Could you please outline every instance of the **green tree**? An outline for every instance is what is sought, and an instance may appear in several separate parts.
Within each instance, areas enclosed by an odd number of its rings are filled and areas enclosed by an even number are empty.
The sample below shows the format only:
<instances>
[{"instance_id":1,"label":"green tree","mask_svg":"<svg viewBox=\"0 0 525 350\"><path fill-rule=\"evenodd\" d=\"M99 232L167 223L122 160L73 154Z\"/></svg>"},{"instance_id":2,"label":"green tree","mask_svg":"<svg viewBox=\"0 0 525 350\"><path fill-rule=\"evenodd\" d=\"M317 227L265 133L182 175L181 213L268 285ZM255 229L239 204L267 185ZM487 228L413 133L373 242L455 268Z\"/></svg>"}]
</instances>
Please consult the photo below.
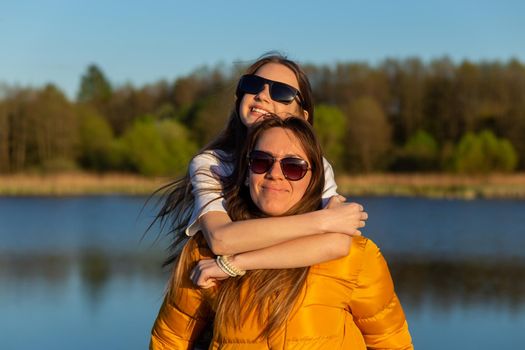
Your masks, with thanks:
<instances>
[{"instance_id":1,"label":"green tree","mask_svg":"<svg viewBox=\"0 0 525 350\"><path fill-rule=\"evenodd\" d=\"M133 171L149 176L160 175L166 174L168 166L166 160L169 156L165 146L153 119L151 118L144 118L136 120L130 128L126 130L122 137L122 141L124 148L126 162Z\"/></svg>"},{"instance_id":2,"label":"green tree","mask_svg":"<svg viewBox=\"0 0 525 350\"><path fill-rule=\"evenodd\" d=\"M78 102L99 104L102 103L106 103L110 100L112 93L112 89L111 85L101 69L96 64L92 64L88 66L86 73L82 76L77 97Z\"/></svg>"},{"instance_id":3,"label":"green tree","mask_svg":"<svg viewBox=\"0 0 525 350\"><path fill-rule=\"evenodd\" d=\"M148 176L167 175L173 176L181 174L196 151L196 147L193 142L189 139L187 130L180 124L174 121L166 120L161 122L155 121L151 116L137 119L132 126L123 134L122 141L126 161L131 170L135 171Z\"/></svg>"},{"instance_id":4,"label":"green tree","mask_svg":"<svg viewBox=\"0 0 525 350\"><path fill-rule=\"evenodd\" d=\"M172 95L172 101L174 105L177 110L186 110L197 100L203 89L202 83L194 76L192 75L187 77L182 77L176 80L174 83Z\"/></svg>"},{"instance_id":5,"label":"green tree","mask_svg":"<svg viewBox=\"0 0 525 350\"><path fill-rule=\"evenodd\" d=\"M518 161L518 157L516 152L508 140L497 138L490 130L484 130L478 134L470 133L465 134L460 141L456 149L454 156L454 160L455 170L460 173L466 173L470 174L479 173L502 172L509 172L515 169Z\"/></svg>"},{"instance_id":6,"label":"green tree","mask_svg":"<svg viewBox=\"0 0 525 350\"><path fill-rule=\"evenodd\" d=\"M5 173L9 172L11 167L9 147L10 147L10 134L9 119L7 103L4 101L0 101L0 173Z\"/></svg>"},{"instance_id":7,"label":"green tree","mask_svg":"<svg viewBox=\"0 0 525 350\"><path fill-rule=\"evenodd\" d=\"M109 101L106 112L106 116L117 136L121 135L133 122L138 117L146 115L157 115L156 111L164 104L169 104L170 89L166 82L162 81L155 84L149 84L141 88L135 88L131 85L127 84L114 90Z\"/></svg>"},{"instance_id":8,"label":"green tree","mask_svg":"<svg viewBox=\"0 0 525 350\"><path fill-rule=\"evenodd\" d=\"M82 105L88 105L94 107L99 114L103 116L108 120L116 134L120 134L126 126L122 123L122 119L126 118L128 114L121 114L119 110L112 112L114 109L114 99L112 86L101 69L97 65L93 64L87 67L87 70L81 78L79 89L77 95L77 102Z\"/></svg>"},{"instance_id":9,"label":"green tree","mask_svg":"<svg viewBox=\"0 0 525 350\"><path fill-rule=\"evenodd\" d=\"M79 163L85 168L100 171L109 170L118 166L115 160L116 156L114 146L114 136L108 121L94 110L89 108L82 108L79 112L79 150L78 155Z\"/></svg>"},{"instance_id":10,"label":"green tree","mask_svg":"<svg viewBox=\"0 0 525 350\"><path fill-rule=\"evenodd\" d=\"M191 159L196 153L198 151L198 147L191 137L188 129L178 122L173 120L163 120L158 123L158 126L162 140L163 140L169 156L167 160L168 164L168 171L167 175L175 176L182 175L185 171Z\"/></svg>"},{"instance_id":11,"label":"green tree","mask_svg":"<svg viewBox=\"0 0 525 350\"><path fill-rule=\"evenodd\" d=\"M510 172L516 169L518 164L519 160L518 154L513 146L509 140L504 139L500 139L499 142L499 148L498 146L499 151L496 155L494 162L495 162L495 168L503 172Z\"/></svg>"},{"instance_id":12,"label":"green tree","mask_svg":"<svg viewBox=\"0 0 525 350\"><path fill-rule=\"evenodd\" d=\"M323 148L324 153L335 169L337 169L343 166L344 143L344 139L346 131L346 118L342 112L338 107L321 104L315 108L315 121L314 126L318 138Z\"/></svg>"},{"instance_id":13,"label":"green tree","mask_svg":"<svg viewBox=\"0 0 525 350\"><path fill-rule=\"evenodd\" d=\"M501 118L499 118L496 125L500 131L512 144L520 155L525 155L525 123L525 66L516 60L512 60L507 64L505 77L506 82L505 87L508 92L508 108L501 113ZM520 169L525 169L525 157L519 159L519 165Z\"/></svg>"},{"instance_id":14,"label":"green tree","mask_svg":"<svg viewBox=\"0 0 525 350\"><path fill-rule=\"evenodd\" d=\"M75 167L74 160L75 145L77 138L77 125L76 115L73 107L62 92L53 85L48 85L39 90L29 89L13 89L7 92L4 98L0 103L0 161L0 171L5 172L13 172L31 169L36 170L67 170Z\"/></svg>"},{"instance_id":15,"label":"green tree","mask_svg":"<svg viewBox=\"0 0 525 350\"><path fill-rule=\"evenodd\" d=\"M405 171L420 171L437 170L439 167L439 147L432 135L423 130L417 130L407 141L398 153L393 169Z\"/></svg>"},{"instance_id":16,"label":"green tree","mask_svg":"<svg viewBox=\"0 0 525 350\"><path fill-rule=\"evenodd\" d=\"M30 146L33 141L31 136L34 114L30 112L30 107L35 98L36 91L31 89L10 89L5 95L0 112L3 126L1 133L6 137L1 140L3 150L2 161L2 171L7 172L14 172L23 170L27 167L29 162L28 157Z\"/></svg>"},{"instance_id":17,"label":"green tree","mask_svg":"<svg viewBox=\"0 0 525 350\"><path fill-rule=\"evenodd\" d=\"M456 113L460 124L460 129L462 134L470 131L474 131L480 123L481 115L478 107L481 105L480 96L480 85L481 75L477 66L469 61L464 61L457 69L456 85L455 104L457 107Z\"/></svg>"},{"instance_id":18,"label":"green tree","mask_svg":"<svg viewBox=\"0 0 525 350\"><path fill-rule=\"evenodd\" d=\"M227 90L223 90L215 94L211 95L199 101L192 112L189 124L193 134L199 145L204 145L213 139L224 127L229 117L233 102L233 94L229 94Z\"/></svg>"},{"instance_id":19,"label":"green tree","mask_svg":"<svg viewBox=\"0 0 525 350\"><path fill-rule=\"evenodd\" d=\"M393 123L395 139L399 142L404 142L419 129L423 127L424 118L425 68L421 61L416 58L411 58L400 62L396 60L389 60L385 61L382 68L385 73L389 77L391 100L388 106Z\"/></svg>"},{"instance_id":20,"label":"green tree","mask_svg":"<svg viewBox=\"0 0 525 350\"><path fill-rule=\"evenodd\" d=\"M456 95L454 78L455 74L455 67L449 57L433 61L428 68L428 73L425 80L424 113L426 117L426 123L422 126L437 138L438 142L442 143L448 140L457 141L461 135L461 129L459 121L455 112L455 105L454 96Z\"/></svg>"},{"instance_id":21,"label":"green tree","mask_svg":"<svg viewBox=\"0 0 525 350\"><path fill-rule=\"evenodd\" d=\"M351 170L356 170L368 172L375 170L381 170L385 168L388 160L387 158L391 145L391 128L384 113L375 99L368 97L361 97L352 102L349 106L346 114L348 118L347 122L346 149L348 155L347 160L347 168Z\"/></svg>"},{"instance_id":22,"label":"green tree","mask_svg":"<svg viewBox=\"0 0 525 350\"><path fill-rule=\"evenodd\" d=\"M28 134L26 153L27 151L27 165L32 165L37 167L46 171L60 171L74 169L76 156L75 152L78 138L78 131L77 116L73 106L59 89L52 85L48 85L43 89L37 92L30 101L27 107L27 116L32 124Z\"/></svg>"}]
</instances>

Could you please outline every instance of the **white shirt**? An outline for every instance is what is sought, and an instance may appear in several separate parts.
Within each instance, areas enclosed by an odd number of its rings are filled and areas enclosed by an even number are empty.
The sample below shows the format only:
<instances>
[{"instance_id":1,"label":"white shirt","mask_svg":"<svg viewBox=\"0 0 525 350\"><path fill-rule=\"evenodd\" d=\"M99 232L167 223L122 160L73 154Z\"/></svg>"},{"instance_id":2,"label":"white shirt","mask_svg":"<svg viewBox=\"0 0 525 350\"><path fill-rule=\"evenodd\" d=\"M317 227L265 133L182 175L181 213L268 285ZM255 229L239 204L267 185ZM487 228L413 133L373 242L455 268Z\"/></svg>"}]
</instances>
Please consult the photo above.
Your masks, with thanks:
<instances>
[{"instance_id":1,"label":"white shirt","mask_svg":"<svg viewBox=\"0 0 525 350\"><path fill-rule=\"evenodd\" d=\"M222 187L220 181L220 177L229 176L233 171L233 163L221 160L230 158L226 152L218 150L210 150L199 154L192 159L189 166L189 173L192 185L192 191L194 198L194 206L188 227L186 229L186 235L192 236L201 229L198 219L205 214L213 211L226 212L226 207L223 195ZM323 158L325 181L322 198L323 207L327 205L328 201L332 196L337 195L337 186L335 182L333 169L327 160Z\"/></svg>"}]
</instances>

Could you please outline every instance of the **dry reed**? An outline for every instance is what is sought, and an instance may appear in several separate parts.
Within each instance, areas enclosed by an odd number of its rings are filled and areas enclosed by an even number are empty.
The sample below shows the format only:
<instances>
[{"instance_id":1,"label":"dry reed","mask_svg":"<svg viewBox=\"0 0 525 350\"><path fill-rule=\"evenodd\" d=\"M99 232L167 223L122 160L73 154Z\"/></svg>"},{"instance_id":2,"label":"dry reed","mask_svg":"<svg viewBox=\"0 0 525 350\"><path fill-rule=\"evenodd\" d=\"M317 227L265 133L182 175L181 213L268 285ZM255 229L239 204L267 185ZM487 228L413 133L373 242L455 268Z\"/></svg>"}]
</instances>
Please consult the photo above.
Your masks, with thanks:
<instances>
[{"instance_id":1,"label":"dry reed","mask_svg":"<svg viewBox=\"0 0 525 350\"><path fill-rule=\"evenodd\" d=\"M444 174L386 174L342 175L337 177L338 192L347 195L375 195L416 196L447 198L515 198L525 199L525 173L518 174L496 174L481 176L467 176ZM67 174L41 175L26 174L8 175L0 175L0 196L60 196L114 194L135 195L148 195L171 179L164 178L150 178L127 174L106 174L102 175L83 173L69 173Z\"/></svg>"},{"instance_id":2,"label":"dry reed","mask_svg":"<svg viewBox=\"0 0 525 350\"><path fill-rule=\"evenodd\" d=\"M356 175L352 176L346 175L337 178L339 192L349 195L387 195L410 196L419 196L445 198L525 198L525 173L518 174L501 174L479 175L475 176L467 175L435 174L378 174Z\"/></svg>"},{"instance_id":3,"label":"dry reed","mask_svg":"<svg viewBox=\"0 0 525 350\"><path fill-rule=\"evenodd\" d=\"M102 175L83 173L69 173L67 174L39 175L23 174L0 176L0 195L7 196L41 195L54 196L113 194L140 195L149 194L162 185L170 180L163 178L149 178L125 174L106 174Z\"/></svg>"}]
</instances>

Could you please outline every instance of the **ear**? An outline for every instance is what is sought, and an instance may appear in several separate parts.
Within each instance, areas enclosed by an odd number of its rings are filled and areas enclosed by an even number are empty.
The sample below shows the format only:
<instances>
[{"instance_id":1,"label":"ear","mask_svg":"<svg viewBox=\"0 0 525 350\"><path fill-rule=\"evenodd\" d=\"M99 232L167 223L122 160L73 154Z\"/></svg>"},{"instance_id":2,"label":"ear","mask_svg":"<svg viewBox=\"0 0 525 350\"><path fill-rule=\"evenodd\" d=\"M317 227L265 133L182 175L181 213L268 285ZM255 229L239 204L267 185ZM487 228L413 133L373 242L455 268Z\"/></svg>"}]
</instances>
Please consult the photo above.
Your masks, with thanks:
<instances>
[{"instance_id":1,"label":"ear","mask_svg":"<svg viewBox=\"0 0 525 350\"><path fill-rule=\"evenodd\" d=\"M308 121L309 121L309 115L308 111L304 110L303 111L303 115L305 120Z\"/></svg>"}]
</instances>

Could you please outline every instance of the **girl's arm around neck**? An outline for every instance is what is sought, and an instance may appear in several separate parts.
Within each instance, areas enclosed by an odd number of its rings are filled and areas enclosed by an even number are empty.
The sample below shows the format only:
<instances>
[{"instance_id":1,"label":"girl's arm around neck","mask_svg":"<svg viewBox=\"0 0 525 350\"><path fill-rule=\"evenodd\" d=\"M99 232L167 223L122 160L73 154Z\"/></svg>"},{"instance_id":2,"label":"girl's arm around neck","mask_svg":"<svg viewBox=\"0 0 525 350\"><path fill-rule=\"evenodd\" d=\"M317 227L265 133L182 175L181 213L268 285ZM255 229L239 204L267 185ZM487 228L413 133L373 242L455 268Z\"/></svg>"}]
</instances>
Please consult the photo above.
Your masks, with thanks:
<instances>
[{"instance_id":1,"label":"girl's arm around neck","mask_svg":"<svg viewBox=\"0 0 525 350\"><path fill-rule=\"evenodd\" d=\"M273 246L232 256L229 259L234 265L243 270L264 269L280 269L306 267L347 256L351 248L352 237L348 235L337 233L330 233L321 235L314 235L289 241Z\"/></svg>"},{"instance_id":2,"label":"girl's arm around neck","mask_svg":"<svg viewBox=\"0 0 525 350\"><path fill-rule=\"evenodd\" d=\"M242 270L267 269L276 269L297 268L309 266L347 256L350 251L352 241L352 237L348 235L335 233L330 233L319 235L313 235L296 239L262 249L230 256L228 259L234 266ZM229 277L224 271L219 268L215 260L204 259L198 262L191 274L190 277L195 285L204 288L215 286L217 281Z\"/></svg>"},{"instance_id":3,"label":"girl's arm around neck","mask_svg":"<svg viewBox=\"0 0 525 350\"><path fill-rule=\"evenodd\" d=\"M199 225L202 230L203 234L211 249L217 255L230 255L259 249L271 246L287 241L310 235L324 233L321 228L323 219L319 212L314 212L301 215L282 217L276 217L247 220L233 222L226 213L214 211L204 214L199 220Z\"/></svg>"},{"instance_id":4,"label":"girl's arm around neck","mask_svg":"<svg viewBox=\"0 0 525 350\"><path fill-rule=\"evenodd\" d=\"M343 203L344 198L336 195L329 203L340 202L335 205L330 204L324 209L304 214L291 216L256 219L232 222L228 215L223 212L208 212L199 219L199 225L210 248L215 255L230 255L264 248L288 241L307 236L337 232L348 235L361 235L359 228L363 227L368 215L358 203Z\"/></svg>"},{"instance_id":5,"label":"girl's arm around neck","mask_svg":"<svg viewBox=\"0 0 525 350\"><path fill-rule=\"evenodd\" d=\"M262 269L275 269L305 267L343 257L349 253L352 239L348 234L336 233L328 233L324 234L314 234L282 242L265 248L252 250L245 253L234 255L229 258L233 265L243 270ZM193 270L191 276L192 281L200 287L205 288L213 286L217 280L223 279L228 277L213 260L201 260ZM344 203L344 197L334 196L329 202L326 209L314 213L324 214L338 208L347 209L353 207L358 218L366 220L367 216L357 204L349 205ZM256 223L271 219L284 219L282 218L268 218L270 219L248 220ZM361 235L360 231L354 230L354 234ZM355 221L363 224L359 227L364 226L364 221ZM291 217L301 219L301 215ZM231 255L231 253L224 253L220 255ZM255 235L246 235L250 237Z\"/></svg>"}]
</instances>

